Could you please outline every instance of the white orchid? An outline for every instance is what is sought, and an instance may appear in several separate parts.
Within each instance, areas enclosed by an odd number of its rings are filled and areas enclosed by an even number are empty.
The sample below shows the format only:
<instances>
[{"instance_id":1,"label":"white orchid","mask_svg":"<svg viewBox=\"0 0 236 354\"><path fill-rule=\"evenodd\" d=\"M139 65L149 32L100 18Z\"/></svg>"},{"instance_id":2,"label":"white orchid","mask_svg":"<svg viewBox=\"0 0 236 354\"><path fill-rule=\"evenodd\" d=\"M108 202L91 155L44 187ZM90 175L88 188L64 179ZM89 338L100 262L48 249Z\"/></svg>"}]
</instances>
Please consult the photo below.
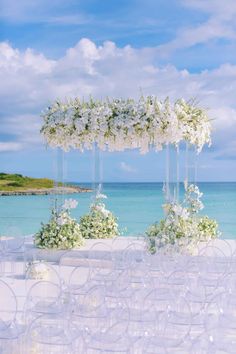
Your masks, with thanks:
<instances>
[{"instance_id":1,"label":"white orchid","mask_svg":"<svg viewBox=\"0 0 236 354\"><path fill-rule=\"evenodd\" d=\"M74 209L77 207L78 203L75 199L70 199L72 198L68 199L65 200L63 205L62 208L63 209L67 210Z\"/></svg>"},{"instance_id":2,"label":"white orchid","mask_svg":"<svg viewBox=\"0 0 236 354\"><path fill-rule=\"evenodd\" d=\"M95 197L97 200L103 199L107 199L107 196L105 194L98 192Z\"/></svg>"},{"instance_id":3,"label":"white orchid","mask_svg":"<svg viewBox=\"0 0 236 354\"><path fill-rule=\"evenodd\" d=\"M179 204L174 204L171 209L174 214L178 217L180 217L185 220L189 217L189 213L187 209Z\"/></svg>"},{"instance_id":4,"label":"white orchid","mask_svg":"<svg viewBox=\"0 0 236 354\"><path fill-rule=\"evenodd\" d=\"M211 126L210 121L204 110L198 107L193 103L188 103L182 99L178 100L173 104L167 99L162 102L152 95L145 98L143 96L137 101L130 99L125 100L117 99L102 101L96 101L82 102L77 98L64 103L56 102L43 114L44 122L41 131L47 143L53 147L60 147L66 151L73 149L78 149L82 151L85 149L92 149L95 142L101 150L118 151L122 151L128 148L139 148L142 154L149 151L150 147L154 146L156 150L160 150L167 144L177 144L181 141L186 141L197 146L197 150L201 151L203 144L211 144Z\"/></svg>"}]
</instances>

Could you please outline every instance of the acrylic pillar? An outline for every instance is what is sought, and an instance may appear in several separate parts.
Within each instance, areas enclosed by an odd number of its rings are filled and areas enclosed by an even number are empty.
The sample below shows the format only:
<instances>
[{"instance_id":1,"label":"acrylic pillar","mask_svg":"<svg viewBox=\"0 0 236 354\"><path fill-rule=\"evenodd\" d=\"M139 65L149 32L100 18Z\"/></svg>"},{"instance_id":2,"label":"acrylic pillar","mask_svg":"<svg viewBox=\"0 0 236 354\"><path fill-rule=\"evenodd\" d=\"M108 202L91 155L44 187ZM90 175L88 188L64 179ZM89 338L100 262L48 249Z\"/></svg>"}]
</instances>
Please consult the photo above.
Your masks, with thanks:
<instances>
[{"instance_id":1,"label":"acrylic pillar","mask_svg":"<svg viewBox=\"0 0 236 354\"><path fill-rule=\"evenodd\" d=\"M103 173L102 155L101 151L97 145L98 144L94 143L93 148L93 192L94 190L93 197L95 201L97 195L100 193L102 193Z\"/></svg>"},{"instance_id":2,"label":"acrylic pillar","mask_svg":"<svg viewBox=\"0 0 236 354\"><path fill-rule=\"evenodd\" d=\"M185 180L184 180L186 185L192 184L196 184L197 182L197 171L198 155L197 150L195 146L188 143L186 143L185 148Z\"/></svg>"},{"instance_id":3,"label":"acrylic pillar","mask_svg":"<svg viewBox=\"0 0 236 354\"><path fill-rule=\"evenodd\" d=\"M168 144L166 147L166 172L165 193L165 198L167 203L176 202L178 202L179 198L179 186L180 182L179 173L179 147L178 145Z\"/></svg>"},{"instance_id":4,"label":"acrylic pillar","mask_svg":"<svg viewBox=\"0 0 236 354\"><path fill-rule=\"evenodd\" d=\"M64 202L65 197L62 189L60 188L64 186L65 164L65 158L63 150L59 148L58 148L54 150L54 183L55 193L53 196L52 204L57 209L55 210L59 211Z\"/></svg>"}]
</instances>

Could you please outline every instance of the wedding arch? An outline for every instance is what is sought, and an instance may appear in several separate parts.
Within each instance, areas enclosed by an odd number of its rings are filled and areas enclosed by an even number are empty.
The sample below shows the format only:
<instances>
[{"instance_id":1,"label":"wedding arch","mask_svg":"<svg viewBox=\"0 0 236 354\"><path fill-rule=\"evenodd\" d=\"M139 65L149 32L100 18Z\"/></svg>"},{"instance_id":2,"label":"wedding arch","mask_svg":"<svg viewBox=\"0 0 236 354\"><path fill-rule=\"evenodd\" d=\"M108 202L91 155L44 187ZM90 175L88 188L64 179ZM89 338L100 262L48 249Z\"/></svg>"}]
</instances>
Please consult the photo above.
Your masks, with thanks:
<instances>
[{"instance_id":1,"label":"wedding arch","mask_svg":"<svg viewBox=\"0 0 236 354\"><path fill-rule=\"evenodd\" d=\"M137 100L131 99L115 99L95 100L91 98L87 102L78 98L63 101L55 101L43 114L43 124L41 132L48 146L59 149L66 152L76 148L81 151L94 149L98 151L123 151L127 149L139 149L140 153L145 154L151 149L159 151L165 148L167 152L166 159L166 174L165 189L166 203L164 207L166 217L158 224L153 224L147 234L152 239L157 236L162 243L173 243L176 238L194 240L201 234L201 237L210 237L210 232L216 237L218 233L215 221L208 218L195 217L203 205L200 199L202 194L194 183L188 185L188 167L186 168L185 185L185 197L183 202L179 203L179 166L178 159L180 143L186 145L186 159L191 148L199 155L204 145L211 146L211 122L205 109L196 104L194 100L187 101L181 98L172 103L168 98L161 100L154 96L141 97ZM100 189L96 191L95 202L92 206L92 215L85 222L84 230L96 219L97 215L93 210L108 218L109 213L100 199L103 195ZM174 163L175 177L171 176L172 165L171 158L172 153L176 154ZM98 222L92 232L96 232L96 227L102 226ZM111 222L114 227L115 219L112 215ZM95 159L94 164L101 164Z\"/></svg>"}]
</instances>

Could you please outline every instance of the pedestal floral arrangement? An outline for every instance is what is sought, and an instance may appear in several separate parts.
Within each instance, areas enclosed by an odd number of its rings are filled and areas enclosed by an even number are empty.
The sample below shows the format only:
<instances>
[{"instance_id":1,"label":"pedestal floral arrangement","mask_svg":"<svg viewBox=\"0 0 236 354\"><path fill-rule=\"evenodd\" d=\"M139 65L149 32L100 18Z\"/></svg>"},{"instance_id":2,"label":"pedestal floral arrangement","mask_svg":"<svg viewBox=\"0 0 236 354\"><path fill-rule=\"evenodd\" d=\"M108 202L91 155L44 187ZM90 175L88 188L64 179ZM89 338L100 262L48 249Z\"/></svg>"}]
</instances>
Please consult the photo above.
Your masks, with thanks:
<instances>
[{"instance_id":1,"label":"pedestal floral arrangement","mask_svg":"<svg viewBox=\"0 0 236 354\"><path fill-rule=\"evenodd\" d=\"M76 247L82 246L84 242L81 232L80 227L76 220L72 218L70 214L70 210L77 207L77 200L68 199L60 209L54 208L52 211L51 217L48 223L42 225L41 230L35 234L34 238L34 242L36 246L40 248L51 249L70 249Z\"/></svg>"},{"instance_id":2,"label":"pedestal floral arrangement","mask_svg":"<svg viewBox=\"0 0 236 354\"><path fill-rule=\"evenodd\" d=\"M105 205L102 201L102 199L106 199L107 197L99 192L96 196L94 203L90 207L89 213L81 217L80 222L80 228L82 236L86 239L92 239L113 238L119 234L118 227L117 219L111 211L107 210Z\"/></svg>"},{"instance_id":3,"label":"pedestal floral arrangement","mask_svg":"<svg viewBox=\"0 0 236 354\"><path fill-rule=\"evenodd\" d=\"M150 252L155 253L159 249L163 249L168 252L171 251L186 251L189 253L194 253L194 250L200 241L207 241L211 239L216 238L220 235L217 222L213 219L211 219L207 216L201 216L197 213L204 208L204 206L201 200L202 194L197 186L193 184L185 187L185 197L183 203L172 202L162 205L166 215L161 221L150 226L146 233L148 239Z\"/></svg>"}]
</instances>

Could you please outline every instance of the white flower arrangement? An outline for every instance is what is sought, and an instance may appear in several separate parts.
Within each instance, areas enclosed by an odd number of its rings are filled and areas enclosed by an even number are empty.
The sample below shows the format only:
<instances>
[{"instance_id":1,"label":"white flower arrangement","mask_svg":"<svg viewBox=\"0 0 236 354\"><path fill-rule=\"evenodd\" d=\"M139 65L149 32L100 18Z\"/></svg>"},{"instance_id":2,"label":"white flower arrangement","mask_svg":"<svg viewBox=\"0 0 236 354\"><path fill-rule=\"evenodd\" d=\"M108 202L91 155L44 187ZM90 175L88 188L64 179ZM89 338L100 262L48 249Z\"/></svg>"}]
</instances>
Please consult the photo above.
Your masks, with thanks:
<instances>
[{"instance_id":1,"label":"white flower arrangement","mask_svg":"<svg viewBox=\"0 0 236 354\"><path fill-rule=\"evenodd\" d=\"M82 235L85 239L94 238L94 239L109 238L113 238L119 234L118 228L117 219L112 212L106 209L105 204L101 202L101 198L102 199L108 198L103 194L98 192L95 197L95 201L90 207L90 212L80 218L80 228Z\"/></svg>"},{"instance_id":2,"label":"white flower arrangement","mask_svg":"<svg viewBox=\"0 0 236 354\"><path fill-rule=\"evenodd\" d=\"M70 248L82 246L84 242L81 232L80 227L76 220L70 216L70 209L77 207L77 201L70 199L65 201L64 205L62 207L59 211L53 208L51 218L47 224L42 224L41 230L35 234L34 239L35 245L40 248L53 249L70 249Z\"/></svg>"},{"instance_id":3,"label":"white flower arrangement","mask_svg":"<svg viewBox=\"0 0 236 354\"><path fill-rule=\"evenodd\" d=\"M181 250L183 249L191 253L200 241L207 241L220 235L217 222L207 216L200 217L198 214L200 210L202 210L204 206L201 200L202 194L196 185L191 184L190 186L186 186L185 198L182 204L174 202L163 205L166 216L161 221L150 226L146 233L149 244L149 248L152 253L156 253L156 248L165 249L166 251L175 250Z\"/></svg>"},{"instance_id":4,"label":"white flower arrangement","mask_svg":"<svg viewBox=\"0 0 236 354\"><path fill-rule=\"evenodd\" d=\"M26 276L28 279L43 280L48 280L49 278L49 272L48 268L43 262L39 261L31 261L26 264Z\"/></svg>"},{"instance_id":5,"label":"white flower arrangement","mask_svg":"<svg viewBox=\"0 0 236 354\"><path fill-rule=\"evenodd\" d=\"M165 144L177 144L181 141L186 141L197 146L199 153L205 144L211 145L211 126L210 121L205 111L201 108L196 106L193 101L187 102L182 99L177 100L174 104L171 104L168 98L162 101L153 96L149 96L145 98L143 97L136 101L132 99L123 100L119 99L100 101L91 100L88 102L81 101L77 98L63 103L58 101L53 104L43 115L44 121L41 131L48 145L52 147L59 147L66 151L74 148L82 151L85 149L92 149L95 142L101 150L118 151L122 151L128 148L139 148L142 154L148 152L150 148L154 146L156 150L161 150Z\"/></svg>"}]
</instances>

